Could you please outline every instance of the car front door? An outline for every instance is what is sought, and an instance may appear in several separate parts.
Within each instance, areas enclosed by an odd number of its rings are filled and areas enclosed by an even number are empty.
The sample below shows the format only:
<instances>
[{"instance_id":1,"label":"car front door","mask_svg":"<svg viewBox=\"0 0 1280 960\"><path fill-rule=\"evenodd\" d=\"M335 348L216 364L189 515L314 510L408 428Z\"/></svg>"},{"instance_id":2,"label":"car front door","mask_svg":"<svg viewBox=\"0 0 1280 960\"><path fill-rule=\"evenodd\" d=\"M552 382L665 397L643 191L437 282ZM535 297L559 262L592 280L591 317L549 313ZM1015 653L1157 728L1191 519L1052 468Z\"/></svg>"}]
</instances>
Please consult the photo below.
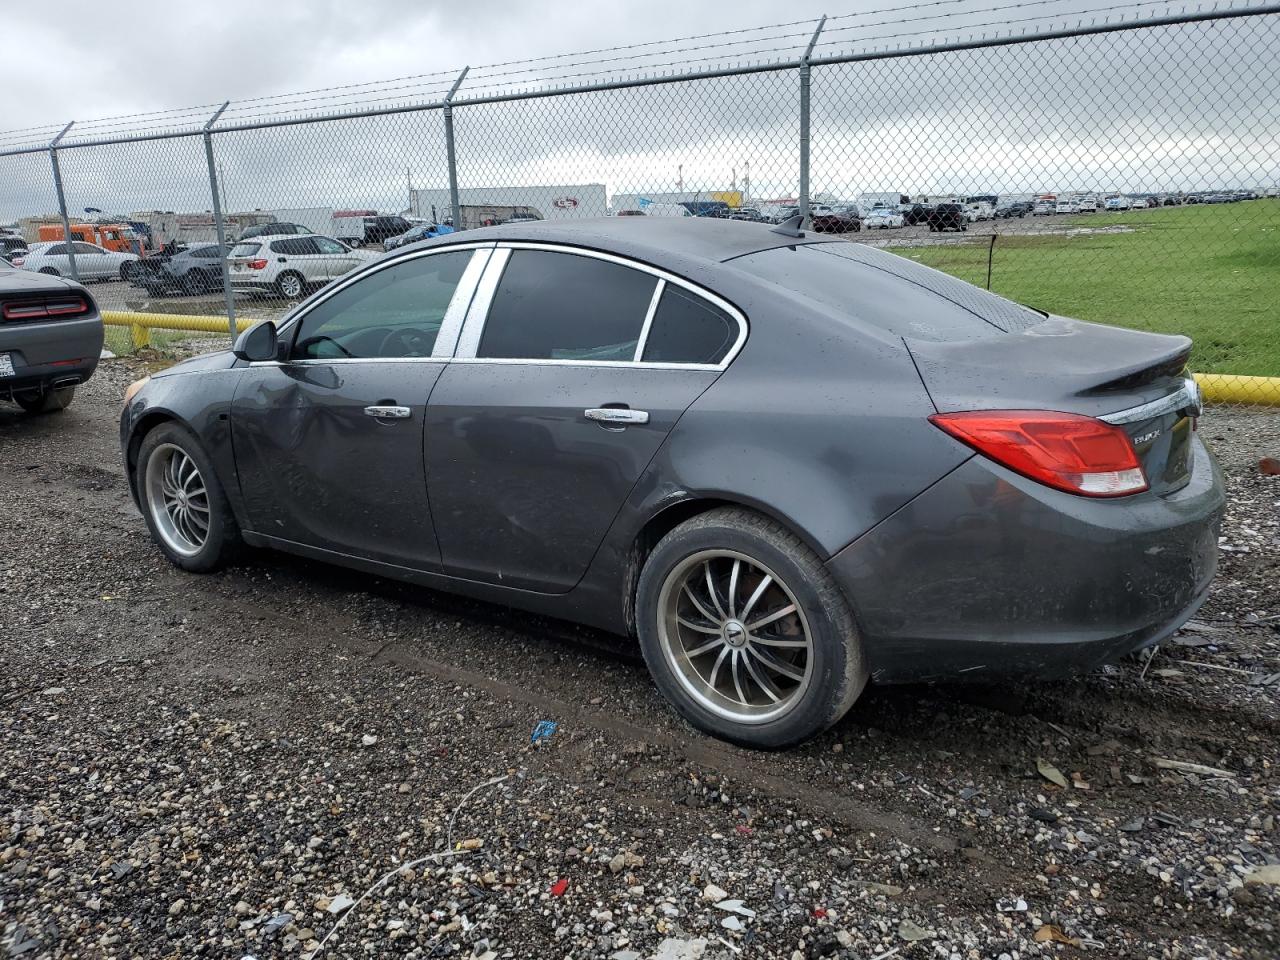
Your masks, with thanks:
<instances>
[{"instance_id":1,"label":"car front door","mask_svg":"<svg viewBox=\"0 0 1280 960\"><path fill-rule=\"evenodd\" d=\"M582 577L628 494L683 412L716 378L745 334L745 323L729 305L672 277L612 257L514 243L496 250L481 281L455 356L438 381L427 409L428 484L445 572L456 576L551 593L569 591ZM670 345L672 326L710 331L700 344ZM700 316L686 324L680 318L692 311Z\"/></svg>"},{"instance_id":2,"label":"car front door","mask_svg":"<svg viewBox=\"0 0 1280 960\"><path fill-rule=\"evenodd\" d=\"M318 252L324 263L326 275L330 279L336 279L344 275L366 260L344 244L331 238L319 236L309 238L316 245Z\"/></svg>"},{"instance_id":3,"label":"car front door","mask_svg":"<svg viewBox=\"0 0 1280 960\"><path fill-rule=\"evenodd\" d=\"M490 252L488 248L463 248L399 259L331 291L282 329L280 360L250 365L237 388L231 412L233 447L241 492L252 530L278 540L416 569L439 569L439 553L428 502L423 443L425 404L452 350L475 283Z\"/></svg>"},{"instance_id":4,"label":"car front door","mask_svg":"<svg viewBox=\"0 0 1280 960\"><path fill-rule=\"evenodd\" d=\"M106 250L88 242L77 241L72 244L76 259L77 272L82 279L98 279L115 275L114 265Z\"/></svg>"}]
</instances>

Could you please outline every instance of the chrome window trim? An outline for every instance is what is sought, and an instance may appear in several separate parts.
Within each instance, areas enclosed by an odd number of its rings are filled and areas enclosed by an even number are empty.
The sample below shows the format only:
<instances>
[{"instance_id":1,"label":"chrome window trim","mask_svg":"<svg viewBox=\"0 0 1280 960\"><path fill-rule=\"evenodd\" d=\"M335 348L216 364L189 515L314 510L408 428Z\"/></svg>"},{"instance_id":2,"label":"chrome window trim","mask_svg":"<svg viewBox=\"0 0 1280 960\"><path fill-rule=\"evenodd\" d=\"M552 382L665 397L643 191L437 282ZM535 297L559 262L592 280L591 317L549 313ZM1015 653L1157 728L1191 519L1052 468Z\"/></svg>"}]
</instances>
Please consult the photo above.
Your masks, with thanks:
<instances>
[{"instance_id":1,"label":"chrome window trim","mask_svg":"<svg viewBox=\"0 0 1280 960\"><path fill-rule=\"evenodd\" d=\"M650 264L601 251L561 244L515 241L499 242L473 299L454 358L454 362L507 364L562 365L685 370L725 370L740 352L748 334L748 322L742 311L711 291ZM606 361L561 359L478 358L476 353L493 297L512 250L529 249L587 257L613 263L649 274L658 280L632 361ZM738 325L738 335L722 360L714 364L690 363L648 362L641 360L662 292L668 284L675 285L712 304L727 314Z\"/></svg>"},{"instance_id":2,"label":"chrome window trim","mask_svg":"<svg viewBox=\"0 0 1280 960\"><path fill-rule=\"evenodd\" d=\"M1203 403L1199 386L1193 378L1186 378L1179 389L1164 397L1124 410L1100 416L1099 419L1110 424L1117 425L1139 422L1154 418L1170 412L1186 409L1190 409L1193 416L1200 416L1203 411Z\"/></svg>"},{"instance_id":3,"label":"chrome window trim","mask_svg":"<svg viewBox=\"0 0 1280 960\"><path fill-rule=\"evenodd\" d=\"M358 268L325 289L282 320L277 329L280 340L288 338L291 346L298 325L310 312L345 288L375 273L410 260L451 252L473 250L473 256L466 267L448 307L430 357L406 358L350 358L291 360L287 364L303 364L345 362L413 362L448 359L453 351L478 283L495 245L493 242L471 242L431 248L395 257L367 268ZM284 365L278 361L251 362L250 366ZM449 345L445 350L442 341Z\"/></svg>"}]
</instances>

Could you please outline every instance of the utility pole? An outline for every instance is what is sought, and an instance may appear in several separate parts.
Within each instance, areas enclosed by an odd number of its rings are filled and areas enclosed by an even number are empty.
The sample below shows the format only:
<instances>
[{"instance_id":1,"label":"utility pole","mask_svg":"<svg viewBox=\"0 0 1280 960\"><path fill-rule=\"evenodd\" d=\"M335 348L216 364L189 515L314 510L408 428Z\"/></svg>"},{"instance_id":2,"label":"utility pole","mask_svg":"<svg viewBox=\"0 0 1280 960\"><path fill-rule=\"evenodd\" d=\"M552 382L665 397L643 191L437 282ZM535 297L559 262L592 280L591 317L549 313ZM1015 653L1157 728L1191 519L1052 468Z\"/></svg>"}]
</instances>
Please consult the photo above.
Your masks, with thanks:
<instances>
[{"instance_id":1,"label":"utility pole","mask_svg":"<svg viewBox=\"0 0 1280 960\"><path fill-rule=\"evenodd\" d=\"M736 167L731 167L731 191L736 192L737 190L737 184Z\"/></svg>"},{"instance_id":2,"label":"utility pole","mask_svg":"<svg viewBox=\"0 0 1280 960\"><path fill-rule=\"evenodd\" d=\"M800 175L798 205L799 213L802 218L802 225L809 221L810 163L810 85L811 75L810 58L827 19L825 15L819 21L802 58L799 72L800 90L800 134L799 149Z\"/></svg>"},{"instance_id":3,"label":"utility pole","mask_svg":"<svg viewBox=\"0 0 1280 960\"><path fill-rule=\"evenodd\" d=\"M681 163L678 167L677 191L682 194L684 190L683 171L683 166Z\"/></svg>"},{"instance_id":4,"label":"utility pole","mask_svg":"<svg viewBox=\"0 0 1280 960\"><path fill-rule=\"evenodd\" d=\"M743 180L744 186L744 204L749 202L751 197L750 188L750 172L749 161L744 161L744 176Z\"/></svg>"}]
</instances>

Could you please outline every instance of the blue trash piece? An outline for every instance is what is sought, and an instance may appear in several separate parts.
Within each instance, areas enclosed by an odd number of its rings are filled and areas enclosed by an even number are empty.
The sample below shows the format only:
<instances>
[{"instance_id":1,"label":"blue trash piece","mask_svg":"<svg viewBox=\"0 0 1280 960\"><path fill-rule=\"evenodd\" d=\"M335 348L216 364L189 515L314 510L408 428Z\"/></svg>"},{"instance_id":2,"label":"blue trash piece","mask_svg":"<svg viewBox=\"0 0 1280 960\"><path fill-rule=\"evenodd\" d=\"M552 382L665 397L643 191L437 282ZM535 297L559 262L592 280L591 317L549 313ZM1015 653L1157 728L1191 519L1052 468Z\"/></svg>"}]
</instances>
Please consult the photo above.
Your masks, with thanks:
<instances>
[{"instance_id":1,"label":"blue trash piece","mask_svg":"<svg viewBox=\"0 0 1280 960\"><path fill-rule=\"evenodd\" d=\"M532 733L530 742L535 744L543 740L549 739L556 731L558 725L556 721L542 720L537 723Z\"/></svg>"}]
</instances>

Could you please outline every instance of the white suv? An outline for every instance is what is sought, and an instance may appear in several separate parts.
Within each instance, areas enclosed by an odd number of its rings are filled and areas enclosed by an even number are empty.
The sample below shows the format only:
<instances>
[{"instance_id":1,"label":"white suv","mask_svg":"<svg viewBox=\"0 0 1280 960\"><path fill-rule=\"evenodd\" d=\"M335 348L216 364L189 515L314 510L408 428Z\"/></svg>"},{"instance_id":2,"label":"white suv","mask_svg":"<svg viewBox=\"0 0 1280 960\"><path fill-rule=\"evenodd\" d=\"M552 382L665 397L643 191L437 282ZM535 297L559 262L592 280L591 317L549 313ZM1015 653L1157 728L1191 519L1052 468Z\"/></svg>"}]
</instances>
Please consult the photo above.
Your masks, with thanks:
<instances>
[{"instance_id":1,"label":"white suv","mask_svg":"<svg viewBox=\"0 0 1280 960\"><path fill-rule=\"evenodd\" d=\"M233 290L272 292L284 299L297 300L309 291L341 276L374 257L374 253L353 249L332 238L314 235L260 236L237 243L228 256L229 278Z\"/></svg>"}]
</instances>

